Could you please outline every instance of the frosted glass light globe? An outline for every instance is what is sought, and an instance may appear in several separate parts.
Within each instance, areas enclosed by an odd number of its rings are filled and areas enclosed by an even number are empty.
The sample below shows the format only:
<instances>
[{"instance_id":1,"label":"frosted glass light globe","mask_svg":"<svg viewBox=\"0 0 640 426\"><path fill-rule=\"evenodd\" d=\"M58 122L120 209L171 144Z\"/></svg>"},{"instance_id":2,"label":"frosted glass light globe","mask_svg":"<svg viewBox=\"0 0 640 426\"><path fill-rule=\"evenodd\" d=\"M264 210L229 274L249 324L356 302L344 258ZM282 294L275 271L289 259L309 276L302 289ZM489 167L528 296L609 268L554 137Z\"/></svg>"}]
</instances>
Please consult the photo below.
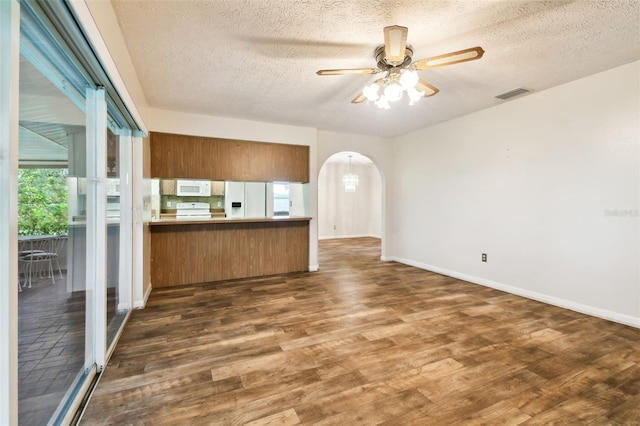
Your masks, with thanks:
<instances>
[{"instance_id":1,"label":"frosted glass light globe","mask_svg":"<svg viewBox=\"0 0 640 426\"><path fill-rule=\"evenodd\" d=\"M404 70L401 75L399 81L401 86L406 90L408 90L415 87L418 82L419 78L417 71L413 70Z\"/></svg>"},{"instance_id":2,"label":"frosted glass light globe","mask_svg":"<svg viewBox=\"0 0 640 426\"><path fill-rule=\"evenodd\" d=\"M363 91L364 96L370 101L376 101L379 97L378 90L379 92L379 85L375 83L364 88Z\"/></svg>"},{"instance_id":3,"label":"frosted glass light globe","mask_svg":"<svg viewBox=\"0 0 640 426\"><path fill-rule=\"evenodd\" d=\"M384 95L388 100L393 102L397 101L402 98L403 88L399 84L395 83L391 83L386 86L386 87L384 91Z\"/></svg>"},{"instance_id":4,"label":"frosted glass light globe","mask_svg":"<svg viewBox=\"0 0 640 426\"><path fill-rule=\"evenodd\" d=\"M424 94L424 92L419 91L414 88L412 88L406 91L408 95L410 100L409 105L413 105L421 99L423 98Z\"/></svg>"}]
</instances>

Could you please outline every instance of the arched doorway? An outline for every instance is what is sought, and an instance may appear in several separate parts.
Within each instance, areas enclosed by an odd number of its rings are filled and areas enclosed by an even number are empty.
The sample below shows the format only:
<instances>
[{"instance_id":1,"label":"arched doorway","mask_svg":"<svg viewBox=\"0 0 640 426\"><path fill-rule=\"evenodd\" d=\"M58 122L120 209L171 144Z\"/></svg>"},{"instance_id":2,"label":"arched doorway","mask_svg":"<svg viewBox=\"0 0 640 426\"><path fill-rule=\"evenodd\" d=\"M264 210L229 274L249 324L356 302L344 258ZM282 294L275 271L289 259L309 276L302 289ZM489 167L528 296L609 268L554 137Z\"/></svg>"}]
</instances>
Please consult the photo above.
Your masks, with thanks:
<instances>
[{"instance_id":1,"label":"arched doorway","mask_svg":"<svg viewBox=\"0 0 640 426\"><path fill-rule=\"evenodd\" d=\"M368 157L356 152L345 151L331 155L321 166L318 177L318 240L366 238L377 239L380 246L383 235L383 223L382 176L376 164ZM351 186L345 183L345 178L349 175L357 176L357 184ZM370 245L372 240L367 240Z\"/></svg>"}]
</instances>

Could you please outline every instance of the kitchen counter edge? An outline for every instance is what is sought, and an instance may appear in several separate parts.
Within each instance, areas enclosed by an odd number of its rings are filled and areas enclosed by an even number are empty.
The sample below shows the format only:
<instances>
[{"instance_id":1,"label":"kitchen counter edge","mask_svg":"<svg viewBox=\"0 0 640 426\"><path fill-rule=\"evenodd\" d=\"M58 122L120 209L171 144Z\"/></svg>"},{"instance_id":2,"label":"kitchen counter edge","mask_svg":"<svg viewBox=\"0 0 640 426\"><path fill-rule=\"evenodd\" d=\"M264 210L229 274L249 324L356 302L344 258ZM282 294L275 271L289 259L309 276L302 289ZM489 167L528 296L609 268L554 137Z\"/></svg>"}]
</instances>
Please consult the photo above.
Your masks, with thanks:
<instances>
[{"instance_id":1,"label":"kitchen counter edge","mask_svg":"<svg viewBox=\"0 0 640 426\"><path fill-rule=\"evenodd\" d=\"M244 223L261 223L282 222L305 221L310 221L312 217L294 216L288 217L274 217L252 218L222 218L200 219L157 219L149 222L149 226L183 225L200 224L221 224Z\"/></svg>"}]
</instances>

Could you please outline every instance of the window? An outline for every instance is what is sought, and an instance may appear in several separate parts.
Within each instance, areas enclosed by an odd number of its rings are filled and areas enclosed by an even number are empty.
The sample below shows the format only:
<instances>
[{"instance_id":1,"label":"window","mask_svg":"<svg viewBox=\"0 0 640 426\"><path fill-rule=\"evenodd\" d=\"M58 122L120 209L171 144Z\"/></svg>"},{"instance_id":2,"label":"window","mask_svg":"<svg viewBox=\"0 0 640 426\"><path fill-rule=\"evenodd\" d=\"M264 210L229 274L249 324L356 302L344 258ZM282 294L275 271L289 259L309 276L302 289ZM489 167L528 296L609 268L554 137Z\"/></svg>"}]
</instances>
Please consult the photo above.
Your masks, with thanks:
<instances>
[{"instance_id":1,"label":"window","mask_svg":"<svg viewBox=\"0 0 640 426\"><path fill-rule=\"evenodd\" d=\"M274 216L289 216L290 208L289 186L289 182L283 182L279 183L273 183L273 197L274 195L273 204Z\"/></svg>"}]
</instances>

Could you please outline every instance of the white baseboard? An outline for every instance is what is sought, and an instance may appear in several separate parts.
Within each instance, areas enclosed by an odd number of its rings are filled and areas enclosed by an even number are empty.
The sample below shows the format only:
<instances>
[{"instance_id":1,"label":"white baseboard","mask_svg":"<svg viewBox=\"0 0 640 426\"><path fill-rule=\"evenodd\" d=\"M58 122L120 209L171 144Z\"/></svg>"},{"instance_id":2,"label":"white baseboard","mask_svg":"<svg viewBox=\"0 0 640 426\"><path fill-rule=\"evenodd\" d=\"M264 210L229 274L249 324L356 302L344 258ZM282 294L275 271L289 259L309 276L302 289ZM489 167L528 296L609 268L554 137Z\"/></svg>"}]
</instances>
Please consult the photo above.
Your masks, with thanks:
<instances>
[{"instance_id":1,"label":"white baseboard","mask_svg":"<svg viewBox=\"0 0 640 426\"><path fill-rule=\"evenodd\" d=\"M143 297L143 300L139 300L134 302L134 306L133 304L134 309L142 309L145 307L149 297L152 289L152 285L149 285Z\"/></svg>"},{"instance_id":2,"label":"white baseboard","mask_svg":"<svg viewBox=\"0 0 640 426\"><path fill-rule=\"evenodd\" d=\"M319 270L319 265L317 264L313 265L309 265L309 269L307 269L311 272L315 272Z\"/></svg>"},{"instance_id":3,"label":"white baseboard","mask_svg":"<svg viewBox=\"0 0 640 426\"><path fill-rule=\"evenodd\" d=\"M324 236L318 237L318 240L323 240L340 239L361 238L374 238L381 239L381 236L368 234L358 234L356 235L346 235L328 236Z\"/></svg>"},{"instance_id":4,"label":"white baseboard","mask_svg":"<svg viewBox=\"0 0 640 426\"><path fill-rule=\"evenodd\" d=\"M608 320L633 327L640 328L640 318L603 309L579 303L569 300L555 297L532 291L512 286L442 268L398 257L388 257L384 260L391 260L411 266L448 276L469 282L502 291L552 305L567 309L592 316Z\"/></svg>"}]
</instances>

